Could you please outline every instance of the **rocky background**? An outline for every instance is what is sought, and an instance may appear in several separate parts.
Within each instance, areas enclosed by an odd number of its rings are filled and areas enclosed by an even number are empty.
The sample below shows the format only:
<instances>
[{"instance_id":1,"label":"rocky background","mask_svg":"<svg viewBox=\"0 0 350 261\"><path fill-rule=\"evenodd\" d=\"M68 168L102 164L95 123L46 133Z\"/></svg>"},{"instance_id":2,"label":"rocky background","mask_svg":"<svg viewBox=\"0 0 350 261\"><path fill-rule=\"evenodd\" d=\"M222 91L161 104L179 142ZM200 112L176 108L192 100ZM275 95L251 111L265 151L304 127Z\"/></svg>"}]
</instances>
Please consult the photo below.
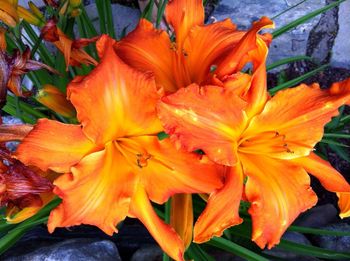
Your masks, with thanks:
<instances>
[{"instance_id":1,"label":"rocky background","mask_svg":"<svg viewBox=\"0 0 350 261\"><path fill-rule=\"evenodd\" d=\"M147 231L137 220L127 219L120 228L120 233L112 237L106 235L94 227L86 226L77 227L70 229L59 229L50 236L44 226L40 226L28 233L22 240L0 257L0 260L12 261L47 260L73 261L117 260L150 261L162 260L162 252ZM303 24L274 40L271 46L268 63L274 62L284 58L300 55L307 55L313 57L316 63L297 62L288 66L280 67L269 74L268 86L273 87L279 82L282 74L284 81L292 79L317 67L321 64L331 64L326 70L311 78L307 82L319 81L323 87L327 87L333 82L338 81L350 76L350 1L345 1L341 5ZM333 1L334 0L311 0L307 1L295 0L247 0L243 1L231 0L210 1L206 11L208 22L230 18L242 29L247 29L253 21L264 15L273 18L278 28ZM318 206L306 212L297 219L296 225L342 231L350 231L350 219L340 220L337 215L336 200L335 195L325 192L317 182L313 180L313 186L320 196L320 200ZM125 28L128 33L135 28L141 13L137 1L131 0L118 1L114 0L113 15L116 31L116 35L120 36ZM350 251L350 237L321 236L317 235L310 236L295 232L287 232L283 238L302 244L319 246L328 249L340 251ZM281 260L321 260L313 257L300 256L292 252L274 249L266 252ZM341 159L330 150L328 154L332 164L350 180L350 168L349 163ZM222 261L231 260L244 260L229 254L208 249L210 253L218 260ZM95 20L98 28L98 16L93 0L85 0L86 7L90 17ZM276 15L300 2L300 4L292 10L274 18ZM4 117L4 123L18 123L13 117ZM33 0L38 6L42 5L42 0ZM27 0L20 0L21 5L26 5Z\"/></svg>"}]
</instances>

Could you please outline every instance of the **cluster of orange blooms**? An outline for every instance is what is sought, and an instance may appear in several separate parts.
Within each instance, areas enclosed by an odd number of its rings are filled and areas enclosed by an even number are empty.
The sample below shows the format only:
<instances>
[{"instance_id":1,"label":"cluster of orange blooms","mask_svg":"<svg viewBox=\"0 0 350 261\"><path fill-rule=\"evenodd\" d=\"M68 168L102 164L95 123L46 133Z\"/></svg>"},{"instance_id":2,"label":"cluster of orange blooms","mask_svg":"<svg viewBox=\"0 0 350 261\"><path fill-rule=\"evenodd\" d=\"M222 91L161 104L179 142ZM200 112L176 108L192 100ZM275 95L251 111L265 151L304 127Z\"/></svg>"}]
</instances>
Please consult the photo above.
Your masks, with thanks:
<instances>
[{"instance_id":1,"label":"cluster of orange blooms","mask_svg":"<svg viewBox=\"0 0 350 261\"><path fill-rule=\"evenodd\" d=\"M239 31L229 19L204 26L204 13L202 1L171 0L166 8L166 20L173 27L176 38L174 43L165 31L155 29L152 23L142 19L136 29L119 42L103 34L96 42L99 59L94 70L89 75L76 77L68 86L67 96L77 111L78 125L66 124L53 120L41 119L21 142L14 156L27 166L34 166L45 172L55 171L53 193L62 199L62 203L51 212L48 223L50 233L56 228L85 224L95 225L110 235L117 231L116 225L127 217L138 218L146 227L165 252L175 260L183 260L183 253L192 240L198 243L206 242L214 236L221 236L225 229L243 222L238 212L241 200L250 202L249 212L252 218L252 240L262 248L276 245L285 231L298 215L316 204L318 198L311 188L309 173L317 178L326 189L338 193L341 218L350 216L350 187L341 174L313 152L315 146L322 138L325 124L338 114L338 107L350 103L350 79L334 84L328 89L322 91L317 83L310 86L303 84L279 92L271 98L266 87L266 59L272 36L268 34L259 34L260 30L273 27L272 21L265 17L254 23L249 31ZM200 193L207 202L206 207L193 226L191 194ZM171 225L165 224L154 211L151 202L162 204L171 199ZM95 63L91 60L83 60L65 54L67 60ZM164 131L171 137L160 140L157 135ZM57 30L55 39L59 47L61 33Z\"/></svg>"}]
</instances>

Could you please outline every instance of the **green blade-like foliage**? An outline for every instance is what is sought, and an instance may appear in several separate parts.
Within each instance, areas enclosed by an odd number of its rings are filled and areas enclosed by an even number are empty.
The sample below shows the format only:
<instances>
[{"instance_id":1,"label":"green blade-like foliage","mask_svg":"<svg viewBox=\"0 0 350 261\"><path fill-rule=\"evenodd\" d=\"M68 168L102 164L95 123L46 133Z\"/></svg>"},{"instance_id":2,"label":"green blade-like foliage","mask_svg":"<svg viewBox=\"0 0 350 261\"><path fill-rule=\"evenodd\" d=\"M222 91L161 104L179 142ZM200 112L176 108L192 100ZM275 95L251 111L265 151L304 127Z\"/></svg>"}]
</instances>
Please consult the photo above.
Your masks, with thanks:
<instances>
[{"instance_id":1,"label":"green blade-like foliage","mask_svg":"<svg viewBox=\"0 0 350 261\"><path fill-rule=\"evenodd\" d=\"M284 26L276 30L272 33L273 37L276 38L282 35L286 32L302 24L316 16L321 14L337 6L347 0L340 0L325 6L299 18Z\"/></svg>"},{"instance_id":2,"label":"green blade-like foliage","mask_svg":"<svg viewBox=\"0 0 350 261\"><path fill-rule=\"evenodd\" d=\"M276 92L286 88L294 86L305 80L310 77L322 71L329 66L329 64L325 64L303 75L291 80L281 84L277 86L270 89L269 90L270 94L274 95Z\"/></svg>"}]
</instances>

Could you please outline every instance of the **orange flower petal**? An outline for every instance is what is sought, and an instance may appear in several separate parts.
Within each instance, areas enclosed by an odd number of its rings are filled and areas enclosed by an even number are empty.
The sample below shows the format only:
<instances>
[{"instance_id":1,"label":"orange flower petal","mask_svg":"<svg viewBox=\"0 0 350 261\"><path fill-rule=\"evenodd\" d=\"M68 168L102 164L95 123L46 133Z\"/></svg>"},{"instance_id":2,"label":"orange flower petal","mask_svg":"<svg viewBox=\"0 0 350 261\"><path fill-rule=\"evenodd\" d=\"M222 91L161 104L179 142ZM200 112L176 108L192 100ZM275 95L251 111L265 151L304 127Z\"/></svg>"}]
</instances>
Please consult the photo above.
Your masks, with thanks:
<instances>
[{"instance_id":1,"label":"orange flower petal","mask_svg":"<svg viewBox=\"0 0 350 261\"><path fill-rule=\"evenodd\" d=\"M244 66L247 61L244 59L247 59L246 55L257 47L257 43L260 36L256 34L261 30L267 28L273 28L274 24L270 19L266 17L262 17L259 21L255 22L250 30L245 34L240 41L228 56L220 64L215 72L219 78L222 78L233 73L237 72L243 68L240 67ZM244 62L241 61L244 60Z\"/></svg>"},{"instance_id":2,"label":"orange flower petal","mask_svg":"<svg viewBox=\"0 0 350 261\"><path fill-rule=\"evenodd\" d=\"M114 39L106 42L105 52L100 64L87 76L79 81L75 81L70 84L68 90L68 95L71 101L77 110L77 117L82 124L84 133L98 144L103 144L111 140L115 140L119 137L158 133L162 128L156 114L155 105L161 94L157 91L153 77L148 74L143 74L132 69L123 63L116 54L113 48ZM101 40L108 36L102 36Z\"/></svg>"},{"instance_id":3,"label":"orange flower petal","mask_svg":"<svg viewBox=\"0 0 350 261\"><path fill-rule=\"evenodd\" d=\"M228 167L224 186L221 189L217 190L210 195L207 205L204 211L200 216L197 221L194 228L194 242L201 243L208 241L214 236L221 236L224 230L229 227L239 224L243 221L239 216L239 207L243 189L243 176L241 164L239 163L234 167Z\"/></svg>"},{"instance_id":4,"label":"orange flower petal","mask_svg":"<svg viewBox=\"0 0 350 261\"><path fill-rule=\"evenodd\" d=\"M56 227L68 227L76 225L85 224L95 225L106 233L110 235L117 231L116 225L125 218L128 213L131 199L135 189L135 184L136 178L129 164L128 164L112 142L107 144L105 150L93 153L83 158L79 164L72 168L72 173L66 174L58 178L54 183L56 187L54 191L57 195L63 199L62 203L55 209L51 212L48 224L49 231L53 232Z\"/></svg>"},{"instance_id":5,"label":"orange flower petal","mask_svg":"<svg viewBox=\"0 0 350 261\"><path fill-rule=\"evenodd\" d=\"M171 197L170 224L175 230L183 241L186 249L189 247L192 241L193 218L193 214L192 195L190 194L177 194Z\"/></svg>"},{"instance_id":6,"label":"orange flower petal","mask_svg":"<svg viewBox=\"0 0 350 261\"><path fill-rule=\"evenodd\" d=\"M285 161L274 159L268 157L251 155L246 155L240 154L244 168L244 171L248 178L245 188L245 193L248 200L251 204L249 212L252 217L253 227L252 239L259 247L264 248L267 243L269 249L279 243L281 237L290 224L292 223L299 214L315 205L317 201L317 197L310 187L310 179L307 173L301 167L293 165Z\"/></svg>"},{"instance_id":7,"label":"orange flower petal","mask_svg":"<svg viewBox=\"0 0 350 261\"><path fill-rule=\"evenodd\" d=\"M350 80L335 84L329 90L321 90L316 83L310 87L303 84L297 87L284 90L279 92L267 102L265 107L261 114L252 119L249 126L243 135L243 139L250 139L260 135L259 142L253 143L249 146L249 153L264 153L258 151L264 147L280 147L270 152L270 156L286 159L291 159L309 155L316 143L320 141L323 135L324 125L334 116L338 114L338 107L348 103L350 98ZM244 152L248 152L247 147Z\"/></svg>"},{"instance_id":8,"label":"orange flower petal","mask_svg":"<svg viewBox=\"0 0 350 261\"><path fill-rule=\"evenodd\" d=\"M337 195L339 198L338 205L340 209L340 214L338 215L342 218L346 218L350 216L350 193L337 193Z\"/></svg>"},{"instance_id":9,"label":"orange flower petal","mask_svg":"<svg viewBox=\"0 0 350 261\"><path fill-rule=\"evenodd\" d=\"M84 135L80 126L78 125L69 125L46 119L40 119L33 129L24 139L19 146L16 152L16 157L21 161L27 165L31 165L36 166L45 171L49 168L57 172L68 172L71 166L78 162L88 153L95 149L95 145Z\"/></svg>"},{"instance_id":10,"label":"orange flower petal","mask_svg":"<svg viewBox=\"0 0 350 261\"><path fill-rule=\"evenodd\" d=\"M231 166L236 164L236 140L245 127L246 119L243 109L247 104L232 92L221 87L207 86L201 88L194 84L186 88L180 89L177 93L164 97L158 105L158 114L163 124L166 131L184 147L190 151L201 149L207 154L210 159L218 163Z\"/></svg>"},{"instance_id":11,"label":"orange flower petal","mask_svg":"<svg viewBox=\"0 0 350 261\"><path fill-rule=\"evenodd\" d=\"M130 207L130 214L138 218L146 227L153 237L158 243L163 250L165 252L172 258L176 260L183 260L184 247L183 243L180 238L176 233L170 226L166 224L158 217L148 199L145 189L140 185L138 185Z\"/></svg>"},{"instance_id":12,"label":"orange flower petal","mask_svg":"<svg viewBox=\"0 0 350 261\"><path fill-rule=\"evenodd\" d=\"M314 153L311 153L309 156L300 158L293 159L292 161L305 169L309 173L317 178L326 189L333 192L350 192L350 186L343 176L336 170L331 166L329 162L325 161Z\"/></svg>"},{"instance_id":13,"label":"orange flower petal","mask_svg":"<svg viewBox=\"0 0 350 261\"><path fill-rule=\"evenodd\" d=\"M164 88L166 92L173 92L178 89L177 85L176 76L173 72L173 66L175 53L172 49L172 44L166 32L154 28L152 23L144 19L141 19L139 24L135 30L128 34L128 35L115 45L115 49L119 57L126 63L132 67L141 71L146 72L150 71L150 72L154 73L157 84L159 84Z\"/></svg>"},{"instance_id":14,"label":"orange flower petal","mask_svg":"<svg viewBox=\"0 0 350 261\"><path fill-rule=\"evenodd\" d=\"M220 63L232 50L244 35L246 32L236 31L236 26L228 19L223 21L203 26L196 26L191 29L184 43L184 49L187 56L186 61L189 69L192 82L200 84L206 79L212 69Z\"/></svg>"},{"instance_id":15,"label":"orange flower petal","mask_svg":"<svg viewBox=\"0 0 350 261\"><path fill-rule=\"evenodd\" d=\"M176 41L178 49L182 52L182 46L185 39L191 29L195 26L204 24L204 9L202 0L190 0L192 1L184 0L173 0L168 3L165 11L166 19L169 24L174 28L176 35Z\"/></svg>"},{"instance_id":16,"label":"orange flower petal","mask_svg":"<svg viewBox=\"0 0 350 261\"><path fill-rule=\"evenodd\" d=\"M138 174L142 177L142 181L149 197L153 201L160 204L164 203L171 196L177 193L208 193L222 186L222 168L217 166L203 157L197 154L191 153L176 149L169 139L159 141L157 137L151 136L137 137L133 138L141 147L146 148L150 156L145 167L139 168Z\"/></svg>"}]
</instances>

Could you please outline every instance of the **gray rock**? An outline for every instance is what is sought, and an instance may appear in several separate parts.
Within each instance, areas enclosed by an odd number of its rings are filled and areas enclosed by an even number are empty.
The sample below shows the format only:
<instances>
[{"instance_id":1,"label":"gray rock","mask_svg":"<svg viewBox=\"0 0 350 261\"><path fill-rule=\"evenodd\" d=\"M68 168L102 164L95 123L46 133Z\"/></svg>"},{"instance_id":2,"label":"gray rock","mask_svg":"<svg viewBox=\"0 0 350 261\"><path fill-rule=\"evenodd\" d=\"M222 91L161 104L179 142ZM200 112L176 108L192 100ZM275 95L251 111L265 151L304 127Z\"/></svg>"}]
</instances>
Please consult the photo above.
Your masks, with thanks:
<instances>
[{"instance_id":1,"label":"gray rock","mask_svg":"<svg viewBox=\"0 0 350 261\"><path fill-rule=\"evenodd\" d=\"M12 125L18 124L22 124L23 122L19 119L15 117L11 116L5 116L1 118L3 119L2 120L3 124ZM20 142L13 141L11 142L6 142L6 147L11 151L15 151L19 143Z\"/></svg>"},{"instance_id":2,"label":"gray rock","mask_svg":"<svg viewBox=\"0 0 350 261\"><path fill-rule=\"evenodd\" d=\"M301 256L296 253L276 248L274 248L270 250L264 250L263 252L269 255L280 258L292 260L295 260ZM310 241L302 234L297 232L291 232L287 231L282 237L282 239L284 239L297 243L305 245L311 245Z\"/></svg>"},{"instance_id":3,"label":"gray rock","mask_svg":"<svg viewBox=\"0 0 350 261\"><path fill-rule=\"evenodd\" d=\"M117 247L112 242L107 240L91 239L73 239L67 240L48 246L39 248L32 252L24 255L18 256L8 257L2 260L7 261L102 261L121 261Z\"/></svg>"},{"instance_id":4,"label":"gray rock","mask_svg":"<svg viewBox=\"0 0 350 261\"><path fill-rule=\"evenodd\" d=\"M339 10L339 17L338 21L339 25L339 29L332 52L331 64L334 66L344 67L350 69L350 46L349 41L350 23L349 19L350 15L350 1L346 1L340 5Z\"/></svg>"},{"instance_id":5,"label":"gray rock","mask_svg":"<svg viewBox=\"0 0 350 261\"><path fill-rule=\"evenodd\" d=\"M163 253L161 249L157 246L153 245L150 246L142 247L135 252L131 258L130 261L161 261L162 259Z\"/></svg>"},{"instance_id":6,"label":"gray rock","mask_svg":"<svg viewBox=\"0 0 350 261\"><path fill-rule=\"evenodd\" d=\"M141 13L138 9L136 9L124 6L117 4L113 4L112 6L113 20L114 23L116 36L118 37L122 36L124 29L126 33L128 33L134 29L137 25L139 21ZM94 24L95 28L99 28L99 17L97 9L95 4L91 4L87 6L86 5L86 10L89 17L90 18L94 21Z\"/></svg>"},{"instance_id":7,"label":"gray rock","mask_svg":"<svg viewBox=\"0 0 350 261\"><path fill-rule=\"evenodd\" d=\"M350 246L350 236L335 236L317 235L313 235L312 237L312 241L317 245L322 248L333 250L341 252L349 252ZM345 223L337 223L321 228L326 230L335 231L350 232L350 225L349 225Z\"/></svg>"},{"instance_id":8,"label":"gray rock","mask_svg":"<svg viewBox=\"0 0 350 261\"><path fill-rule=\"evenodd\" d=\"M250 27L252 22L260 17L265 15L271 18L292 6L300 2L300 0L268 0L264 1L250 0L245 1L227 0L221 0L213 14L214 17L218 20L222 20L229 17L240 27L238 28L246 29ZM287 57L299 55L305 55L307 47L307 41L309 33L318 22L321 17L318 16L277 38L273 41L270 49L269 62L273 62ZM325 5L325 0L310 0L298 6L292 10L274 19L277 29L300 17Z\"/></svg>"},{"instance_id":9,"label":"gray rock","mask_svg":"<svg viewBox=\"0 0 350 261\"><path fill-rule=\"evenodd\" d=\"M13 125L16 124L22 124L23 122L19 119L15 117L11 116L6 116L2 117L3 124Z\"/></svg>"},{"instance_id":10,"label":"gray rock","mask_svg":"<svg viewBox=\"0 0 350 261\"><path fill-rule=\"evenodd\" d=\"M317 62L322 64L329 63L331 56L331 51L333 47L335 39L337 35L339 26L338 23L338 6L322 14L320 19L316 26L312 29L310 33L308 38L308 42L306 54L311 57ZM335 0L326 0L326 4L331 4Z\"/></svg>"},{"instance_id":11,"label":"gray rock","mask_svg":"<svg viewBox=\"0 0 350 261\"><path fill-rule=\"evenodd\" d=\"M330 224L334 222L338 219L338 215L337 217L338 212L336 208L331 204L326 204L324 205L323 205L312 208L301 215L293 224L296 225L300 226L316 228L323 227Z\"/></svg>"}]
</instances>

